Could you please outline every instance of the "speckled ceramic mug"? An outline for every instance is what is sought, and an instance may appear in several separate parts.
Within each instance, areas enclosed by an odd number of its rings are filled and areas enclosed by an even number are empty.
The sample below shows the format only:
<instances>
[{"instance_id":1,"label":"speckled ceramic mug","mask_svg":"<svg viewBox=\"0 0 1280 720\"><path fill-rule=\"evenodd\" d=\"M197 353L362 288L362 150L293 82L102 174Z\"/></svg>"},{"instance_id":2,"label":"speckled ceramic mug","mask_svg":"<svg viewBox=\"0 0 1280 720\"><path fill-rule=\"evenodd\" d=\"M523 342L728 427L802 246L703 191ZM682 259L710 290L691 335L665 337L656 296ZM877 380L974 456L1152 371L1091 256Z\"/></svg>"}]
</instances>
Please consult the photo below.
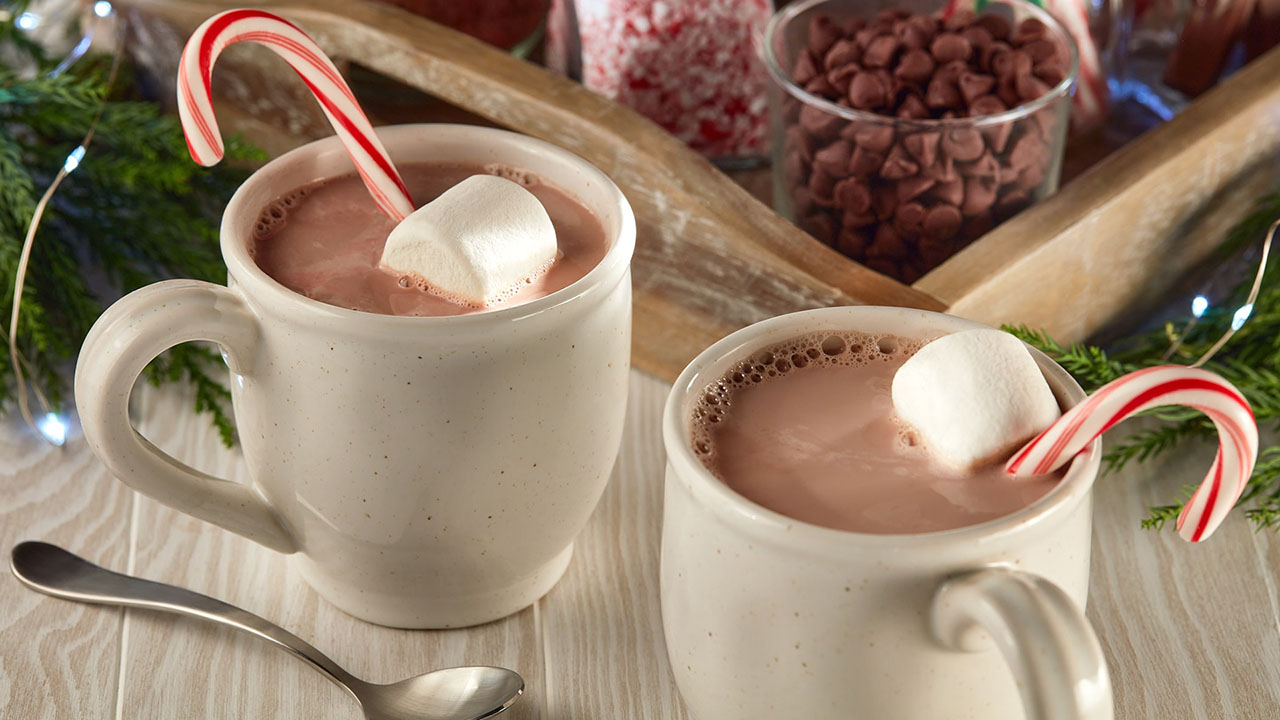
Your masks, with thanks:
<instances>
[{"instance_id":1,"label":"speckled ceramic mug","mask_svg":"<svg viewBox=\"0 0 1280 720\"><path fill-rule=\"evenodd\" d=\"M569 563L573 541L603 492L620 444L628 386L631 292L629 265L635 242L635 222L628 203L611 180L583 159L549 144L507 131L452 124L385 127L378 133L395 161L511 165L535 172L582 201L602 222L610 245L600 264L565 289L520 305L458 317L397 317L352 311L313 301L280 285L255 266L246 247L259 212L269 202L303 184L351 171L350 159L336 138L314 142L273 160L247 180L227 205L221 229L221 249L229 271L229 288L187 279L158 283L126 296L104 313L85 340L76 372L76 397L86 440L116 476L145 495L297 558L305 579L333 604L357 617L383 625L418 628L458 627L494 620L529 606L555 584ZM157 449L130 427L129 393L141 369L164 348L192 339L218 342L231 369L235 416L251 482L246 486L203 475Z\"/></svg>"},{"instance_id":2,"label":"speckled ceramic mug","mask_svg":"<svg viewBox=\"0 0 1280 720\"><path fill-rule=\"evenodd\" d=\"M698 356L679 377L664 409L664 441L668 457L662 538L661 604L668 651L677 683L694 720L1023 720L1111 720L1113 712L1110 682L1101 649L1081 609L1086 601L1089 568L1092 486L1100 464L1099 442L1075 459L1061 483L1034 504L990 522L948 531L907 535L871 535L834 530L794 520L747 500L708 472L691 450L689 416L703 390L735 363L768 346L812 332L848 330L922 338L983 326L950 316L898 308L846 307L803 312L763 321L728 336ZM1063 407L1082 401L1084 393L1068 374L1042 354L1032 352Z\"/></svg>"}]
</instances>

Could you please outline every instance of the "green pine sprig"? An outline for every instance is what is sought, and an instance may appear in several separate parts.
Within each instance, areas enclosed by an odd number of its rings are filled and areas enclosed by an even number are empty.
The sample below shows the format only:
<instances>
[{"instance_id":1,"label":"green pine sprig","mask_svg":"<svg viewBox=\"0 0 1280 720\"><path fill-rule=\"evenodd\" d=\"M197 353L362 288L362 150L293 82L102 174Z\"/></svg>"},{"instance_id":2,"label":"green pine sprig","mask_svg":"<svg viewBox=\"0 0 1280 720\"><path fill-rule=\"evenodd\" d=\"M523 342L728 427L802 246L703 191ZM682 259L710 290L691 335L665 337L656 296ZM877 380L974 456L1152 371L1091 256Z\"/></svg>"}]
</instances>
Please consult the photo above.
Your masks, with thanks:
<instances>
[{"instance_id":1,"label":"green pine sprig","mask_svg":"<svg viewBox=\"0 0 1280 720\"><path fill-rule=\"evenodd\" d=\"M1137 368L1169 363L1190 365L1204 355L1230 328L1236 308L1246 300L1255 276L1251 273L1192 325L1190 316L1115 343L1110 352L1087 343L1064 346L1044 332L1023 326L1009 326L1005 328L1065 367L1088 393ZM1280 279L1276 275L1280 245L1273 247L1268 270L1248 320L1204 367L1224 377L1239 389L1249 401L1260 427L1280 432ZM1129 434L1109 448L1103 459L1108 471L1117 471L1132 462L1143 462L1159 456L1186 441L1215 439L1216 431L1212 423L1198 411L1178 407L1158 408L1146 413L1164 424ZM1257 528L1280 528L1280 446L1263 449L1239 504ZM1280 192L1264 196L1250 214L1229 233L1222 252L1236 254L1260 240L1269 226L1280 216ZM1191 495L1185 489L1177 503L1150 508L1142 527L1157 529L1174 520ZM1162 357L1180 338L1181 344L1169 359Z\"/></svg>"},{"instance_id":2,"label":"green pine sprig","mask_svg":"<svg viewBox=\"0 0 1280 720\"><path fill-rule=\"evenodd\" d=\"M178 120L131 94L129 68L121 68L105 107L108 61L85 58L60 76L19 77L13 69L0 65L0 315L7 330L17 265L27 228L39 197L103 108L93 143L78 168L60 186L37 233L23 295L18 339L32 381L38 383L57 410L67 405L68 371L90 326L106 305L120 294L169 277L189 277L222 283L227 273L219 255L217 229L222 206L247 174L243 163L263 159L259 151L232 137L226 143L228 163L206 170L190 160ZM187 381L194 385L196 411L208 414L225 443L235 438L221 358L207 346L185 345L168 352L145 371L151 383ZM0 365L0 408L12 404L16 387L8 357ZM0 42L11 42L20 37L9 22L0 32ZM36 47L30 57L43 62Z\"/></svg>"}]
</instances>

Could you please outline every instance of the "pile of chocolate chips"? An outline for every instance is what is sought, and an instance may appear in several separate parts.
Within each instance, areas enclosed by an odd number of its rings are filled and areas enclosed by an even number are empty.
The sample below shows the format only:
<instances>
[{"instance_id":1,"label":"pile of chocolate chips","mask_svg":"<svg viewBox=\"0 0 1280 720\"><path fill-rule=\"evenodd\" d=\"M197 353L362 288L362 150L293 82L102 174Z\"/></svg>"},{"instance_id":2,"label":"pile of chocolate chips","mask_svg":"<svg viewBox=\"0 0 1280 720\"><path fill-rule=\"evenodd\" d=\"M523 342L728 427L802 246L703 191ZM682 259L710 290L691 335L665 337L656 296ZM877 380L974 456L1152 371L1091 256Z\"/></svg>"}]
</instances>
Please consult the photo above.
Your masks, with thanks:
<instances>
[{"instance_id":1,"label":"pile of chocolate chips","mask_svg":"<svg viewBox=\"0 0 1280 720\"><path fill-rule=\"evenodd\" d=\"M1067 48L1038 19L1025 19L1015 27L1000 15L959 12L946 19L900 11L884 11L870 21L859 18L840 23L821 15L810 22L807 48L799 53L792 69L792 81L807 92L843 106L882 115L884 119L850 121L817 106L788 96L784 110L786 122L782 170L797 222L813 236L878 271L910 283L1009 216L1026 207L1045 188L1052 159L1051 142L1061 141L1068 98L1051 103L1027 117L971 125L930 121L995 115L1040 97L1066 78L1070 61Z\"/></svg>"}]
</instances>

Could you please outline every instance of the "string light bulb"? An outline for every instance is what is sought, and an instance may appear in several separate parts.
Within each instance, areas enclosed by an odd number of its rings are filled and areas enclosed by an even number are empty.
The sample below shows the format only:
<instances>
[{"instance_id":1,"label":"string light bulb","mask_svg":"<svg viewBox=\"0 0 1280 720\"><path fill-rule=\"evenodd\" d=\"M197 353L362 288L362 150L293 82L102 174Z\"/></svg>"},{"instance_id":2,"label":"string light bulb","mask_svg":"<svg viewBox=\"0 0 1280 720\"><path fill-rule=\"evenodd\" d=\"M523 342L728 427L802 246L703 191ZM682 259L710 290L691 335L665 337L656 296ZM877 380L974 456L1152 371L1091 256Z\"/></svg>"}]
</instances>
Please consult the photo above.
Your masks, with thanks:
<instances>
[{"instance_id":1,"label":"string light bulb","mask_svg":"<svg viewBox=\"0 0 1280 720\"><path fill-rule=\"evenodd\" d=\"M18 29L25 31L30 31L35 29L40 23L40 17L32 12L22 12L15 20L15 24Z\"/></svg>"},{"instance_id":2,"label":"string light bulb","mask_svg":"<svg viewBox=\"0 0 1280 720\"><path fill-rule=\"evenodd\" d=\"M55 412L48 412L37 424L37 428L40 433L47 441L56 446L61 446L65 444L67 433L67 425Z\"/></svg>"},{"instance_id":3,"label":"string light bulb","mask_svg":"<svg viewBox=\"0 0 1280 720\"><path fill-rule=\"evenodd\" d=\"M93 11L96 16L100 18L105 18L109 16L113 9L112 4L106 0L99 0L93 4Z\"/></svg>"},{"instance_id":4,"label":"string light bulb","mask_svg":"<svg viewBox=\"0 0 1280 720\"><path fill-rule=\"evenodd\" d=\"M1191 311L1194 318L1201 318L1208 309L1210 304L1208 298L1203 295L1197 295L1192 302L1192 309Z\"/></svg>"}]
</instances>

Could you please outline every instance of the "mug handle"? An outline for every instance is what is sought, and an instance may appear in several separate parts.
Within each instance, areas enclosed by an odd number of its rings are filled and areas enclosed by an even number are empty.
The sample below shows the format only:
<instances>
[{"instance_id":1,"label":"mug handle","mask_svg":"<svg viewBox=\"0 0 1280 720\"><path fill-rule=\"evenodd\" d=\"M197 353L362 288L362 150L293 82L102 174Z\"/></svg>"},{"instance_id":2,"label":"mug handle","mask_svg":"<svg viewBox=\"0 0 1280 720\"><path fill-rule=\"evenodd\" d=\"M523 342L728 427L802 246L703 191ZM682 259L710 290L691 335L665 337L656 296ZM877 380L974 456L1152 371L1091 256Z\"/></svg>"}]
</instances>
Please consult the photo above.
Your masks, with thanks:
<instances>
[{"instance_id":1,"label":"mug handle","mask_svg":"<svg viewBox=\"0 0 1280 720\"><path fill-rule=\"evenodd\" d=\"M931 613L932 628L936 638L949 649L967 652L982 651L987 645L984 635L989 635L1005 657L1017 681L1028 720L1112 720L1114 713L1111 683L1101 647L1085 615L1059 586L1035 574L1004 567L987 567L950 578L939 587L934 596Z\"/></svg>"},{"instance_id":2,"label":"mug handle","mask_svg":"<svg viewBox=\"0 0 1280 720\"><path fill-rule=\"evenodd\" d=\"M131 426L128 409L131 391L141 371L161 352L184 341L205 340L219 344L233 373L250 375L259 339L258 321L236 292L219 285L193 280L169 280L136 290L109 307L91 328L82 347L76 367L75 396L85 438L92 450L116 477L134 489L166 505L246 537L279 552L294 553L299 547L278 513L256 488L218 478L198 471L158 449Z\"/></svg>"}]
</instances>

